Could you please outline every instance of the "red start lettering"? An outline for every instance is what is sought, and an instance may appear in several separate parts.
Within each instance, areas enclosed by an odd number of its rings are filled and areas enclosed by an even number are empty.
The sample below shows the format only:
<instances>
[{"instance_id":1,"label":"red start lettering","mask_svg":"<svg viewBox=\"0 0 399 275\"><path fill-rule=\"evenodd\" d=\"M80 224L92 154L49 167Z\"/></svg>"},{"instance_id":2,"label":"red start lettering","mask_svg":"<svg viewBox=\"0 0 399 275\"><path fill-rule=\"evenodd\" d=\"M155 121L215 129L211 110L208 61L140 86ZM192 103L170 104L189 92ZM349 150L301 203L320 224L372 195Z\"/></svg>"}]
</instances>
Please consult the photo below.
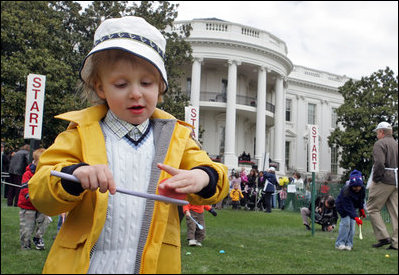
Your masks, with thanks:
<instances>
[{"instance_id":1,"label":"red start lettering","mask_svg":"<svg viewBox=\"0 0 399 275\"><path fill-rule=\"evenodd\" d=\"M38 123L38 119L39 115L35 113L30 113L30 117L29 122L32 123Z\"/></svg>"},{"instance_id":2,"label":"red start lettering","mask_svg":"<svg viewBox=\"0 0 399 275\"><path fill-rule=\"evenodd\" d=\"M193 108L191 110L191 117L196 118L197 116L197 110Z\"/></svg>"},{"instance_id":3,"label":"red start lettering","mask_svg":"<svg viewBox=\"0 0 399 275\"><path fill-rule=\"evenodd\" d=\"M42 87L41 86L41 78L37 77L34 77L33 80L33 87L38 88Z\"/></svg>"},{"instance_id":4,"label":"red start lettering","mask_svg":"<svg viewBox=\"0 0 399 275\"><path fill-rule=\"evenodd\" d=\"M31 134L34 135L35 133L35 128L39 125L34 125L30 124L29 126L30 126L32 131Z\"/></svg>"},{"instance_id":5,"label":"red start lettering","mask_svg":"<svg viewBox=\"0 0 399 275\"><path fill-rule=\"evenodd\" d=\"M35 111L39 112L39 108L37 103L38 102L34 101L31 107L30 111L37 110Z\"/></svg>"}]
</instances>

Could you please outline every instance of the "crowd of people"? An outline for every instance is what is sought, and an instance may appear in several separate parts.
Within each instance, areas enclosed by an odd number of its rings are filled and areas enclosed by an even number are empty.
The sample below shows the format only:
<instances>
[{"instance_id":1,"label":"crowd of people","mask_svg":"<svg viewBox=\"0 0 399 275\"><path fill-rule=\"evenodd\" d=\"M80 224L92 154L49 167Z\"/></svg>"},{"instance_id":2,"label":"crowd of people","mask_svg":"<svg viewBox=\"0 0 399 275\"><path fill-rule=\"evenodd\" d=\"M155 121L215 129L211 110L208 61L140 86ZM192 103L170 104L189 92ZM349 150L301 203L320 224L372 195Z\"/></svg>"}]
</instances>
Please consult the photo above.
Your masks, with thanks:
<instances>
[{"instance_id":1,"label":"crowd of people","mask_svg":"<svg viewBox=\"0 0 399 275\"><path fill-rule=\"evenodd\" d=\"M248 173L244 166L239 172L234 169L232 169L229 179L230 181L230 191L228 196L222 202L214 206L219 209L231 206L235 209L256 210L260 210L269 213L275 208L283 210L289 207L298 210L299 205L306 204L310 199L310 181L304 182L299 172L295 172L289 177L284 176L276 177L276 167L271 166L262 172L255 168L250 169Z\"/></svg>"}]
</instances>

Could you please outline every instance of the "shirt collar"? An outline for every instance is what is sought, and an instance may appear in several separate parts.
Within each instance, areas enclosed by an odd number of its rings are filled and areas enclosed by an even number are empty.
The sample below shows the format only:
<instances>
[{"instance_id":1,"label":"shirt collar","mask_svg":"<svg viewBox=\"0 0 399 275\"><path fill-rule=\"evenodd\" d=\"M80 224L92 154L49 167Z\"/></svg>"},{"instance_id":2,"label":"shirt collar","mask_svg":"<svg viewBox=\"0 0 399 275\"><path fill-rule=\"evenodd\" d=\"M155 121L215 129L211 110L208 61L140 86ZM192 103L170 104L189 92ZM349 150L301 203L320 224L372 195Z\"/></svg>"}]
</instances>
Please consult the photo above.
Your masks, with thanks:
<instances>
[{"instance_id":1,"label":"shirt collar","mask_svg":"<svg viewBox=\"0 0 399 275\"><path fill-rule=\"evenodd\" d=\"M136 126L132 124L120 119L110 110L108 110L107 114L104 119L104 122L118 138L123 138L127 133L134 140L138 140L146 131L149 125L149 119L148 119L141 124L137 125Z\"/></svg>"}]
</instances>

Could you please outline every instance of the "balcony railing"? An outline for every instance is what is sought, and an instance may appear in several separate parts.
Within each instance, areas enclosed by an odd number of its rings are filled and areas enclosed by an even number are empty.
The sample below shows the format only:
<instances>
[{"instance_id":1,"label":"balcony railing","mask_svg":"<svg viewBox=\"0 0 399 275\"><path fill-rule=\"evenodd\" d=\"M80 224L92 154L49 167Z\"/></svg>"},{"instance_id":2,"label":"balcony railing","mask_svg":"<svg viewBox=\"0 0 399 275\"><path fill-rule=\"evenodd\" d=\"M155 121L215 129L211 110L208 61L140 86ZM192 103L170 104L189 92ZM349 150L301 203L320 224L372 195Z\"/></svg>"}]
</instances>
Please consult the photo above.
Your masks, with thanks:
<instances>
[{"instance_id":1,"label":"balcony railing","mask_svg":"<svg viewBox=\"0 0 399 275\"><path fill-rule=\"evenodd\" d=\"M227 102L226 94L213 92L208 92L202 91L200 94L200 101L217 102ZM247 96L237 95L236 99L236 103L238 104L255 107L257 106L257 100L255 97L251 97ZM271 112L274 113L275 111L275 107L272 103L268 102L266 102L266 110ZM190 94L189 92L188 95Z\"/></svg>"},{"instance_id":2,"label":"balcony railing","mask_svg":"<svg viewBox=\"0 0 399 275\"><path fill-rule=\"evenodd\" d=\"M194 39L206 37L213 39L215 38L231 40L233 37L235 41L240 41L246 44L250 44L265 48L269 48L282 54L287 56L287 47L284 41L269 32L240 24L220 20L208 19L196 19L192 20L175 21L171 30L176 31L180 31L188 27L192 28L190 38Z\"/></svg>"}]
</instances>

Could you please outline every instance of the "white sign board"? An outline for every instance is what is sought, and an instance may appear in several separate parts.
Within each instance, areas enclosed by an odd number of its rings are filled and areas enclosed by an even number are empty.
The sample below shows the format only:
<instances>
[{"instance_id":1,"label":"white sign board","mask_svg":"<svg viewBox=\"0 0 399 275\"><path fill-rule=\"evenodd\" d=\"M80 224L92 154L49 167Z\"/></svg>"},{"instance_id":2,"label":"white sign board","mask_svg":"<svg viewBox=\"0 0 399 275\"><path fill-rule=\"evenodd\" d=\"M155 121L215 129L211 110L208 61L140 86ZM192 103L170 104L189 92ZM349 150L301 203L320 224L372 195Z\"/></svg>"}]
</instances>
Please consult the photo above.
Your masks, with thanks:
<instances>
[{"instance_id":1,"label":"white sign board","mask_svg":"<svg viewBox=\"0 0 399 275\"><path fill-rule=\"evenodd\" d=\"M191 106L187 106L189 107L185 107L185 122L189 123L190 124L194 127L194 136L198 141L198 137L199 119L199 108L197 107Z\"/></svg>"},{"instance_id":2,"label":"white sign board","mask_svg":"<svg viewBox=\"0 0 399 275\"><path fill-rule=\"evenodd\" d=\"M319 150L319 133L318 126L316 125L308 125L309 129L309 156L308 158L309 172L319 172L320 153Z\"/></svg>"},{"instance_id":3,"label":"white sign board","mask_svg":"<svg viewBox=\"0 0 399 275\"><path fill-rule=\"evenodd\" d=\"M29 74L27 78L26 103L25 120L24 135L24 139L35 139L40 140L42 132L43 112L45 90L45 86L46 76L43 75Z\"/></svg>"}]
</instances>

